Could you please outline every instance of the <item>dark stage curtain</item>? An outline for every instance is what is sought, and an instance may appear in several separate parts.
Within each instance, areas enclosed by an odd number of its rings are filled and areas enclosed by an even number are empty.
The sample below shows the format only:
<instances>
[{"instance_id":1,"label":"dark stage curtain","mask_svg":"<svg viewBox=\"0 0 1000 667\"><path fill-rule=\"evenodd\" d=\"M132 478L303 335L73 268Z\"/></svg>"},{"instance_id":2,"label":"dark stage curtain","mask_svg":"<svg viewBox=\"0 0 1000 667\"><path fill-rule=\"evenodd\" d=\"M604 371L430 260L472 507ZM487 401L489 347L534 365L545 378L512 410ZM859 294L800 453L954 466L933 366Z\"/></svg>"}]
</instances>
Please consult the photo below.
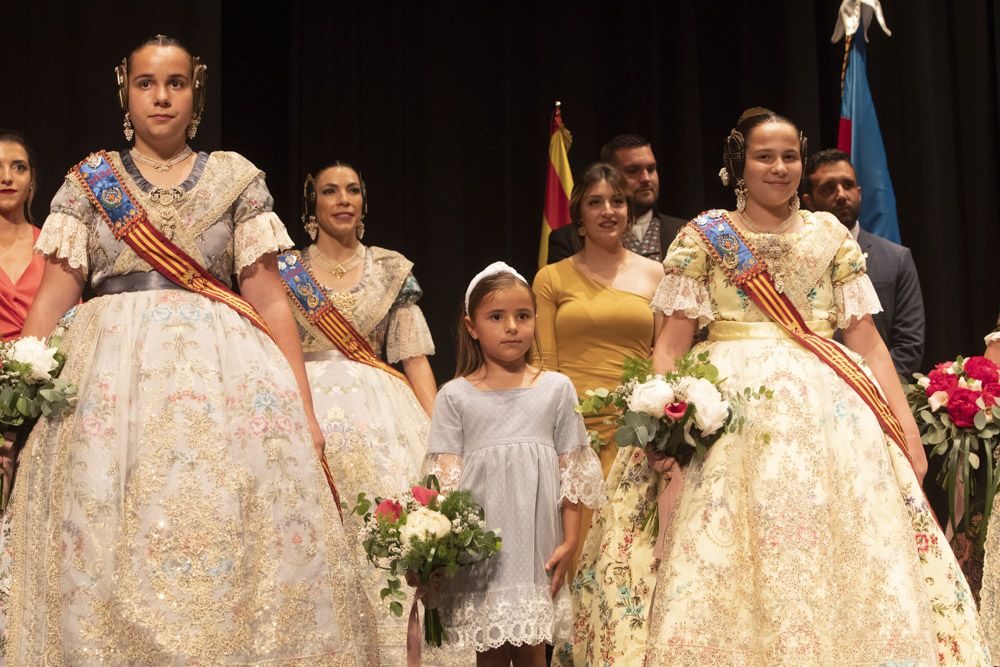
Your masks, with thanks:
<instances>
[{"instance_id":1,"label":"dark stage curtain","mask_svg":"<svg viewBox=\"0 0 1000 667\"><path fill-rule=\"evenodd\" d=\"M401 251L416 263L415 272L426 292L422 304L440 350L432 360L439 382L450 377L453 365L453 328L467 280L491 260L506 259L529 277L535 272L546 165L548 119L554 99L563 101L564 119L575 137L569 160L577 171L596 159L602 141L619 132L637 132L651 139L661 168L661 210L682 217L732 202L717 180L723 138L745 106L766 105L798 121L814 150L835 145L843 46L829 43L840 0L550 3L495 2L470 3L210 2L4 3L0 31L8 56L0 124L26 130L39 150L42 173L39 214L67 168L93 148L122 146L112 68L130 46L156 31L178 36L210 65L207 113L196 148L239 150L266 171L278 211L299 243L301 183L306 169L338 157L359 167L369 186L368 242ZM996 266L1000 251L1000 208L997 191L1000 150L1000 11L991 0L882 0L892 37L870 29L869 74L896 191L903 241L912 248L920 273L929 317L925 366L945 358L982 352L981 336L991 329L1000 303Z\"/></svg>"}]
</instances>

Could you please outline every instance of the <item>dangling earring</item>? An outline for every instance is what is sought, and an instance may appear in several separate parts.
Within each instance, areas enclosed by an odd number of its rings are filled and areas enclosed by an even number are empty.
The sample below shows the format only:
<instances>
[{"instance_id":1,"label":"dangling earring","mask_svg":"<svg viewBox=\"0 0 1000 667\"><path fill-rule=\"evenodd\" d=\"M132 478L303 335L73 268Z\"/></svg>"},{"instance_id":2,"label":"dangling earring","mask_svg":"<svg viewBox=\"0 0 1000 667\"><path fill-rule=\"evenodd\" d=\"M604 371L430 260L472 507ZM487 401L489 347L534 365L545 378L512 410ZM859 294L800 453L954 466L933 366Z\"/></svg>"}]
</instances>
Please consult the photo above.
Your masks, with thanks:
<instances>
[{"instance_id":1,"label":"dangling earring","mask_svg":"<svg viewBox=\"0 0 1000 667\"><path fill-rule=\"evenodd\" d=\"M790 212L793 213L797 212L800 208L800 200L797 192L789 199L789 204Z\"/></svg>"},{"instance_id":2,"label":"dangling earring","mask_svg":"<svg viewBox=\"0 0 1000 667\"><path fill-rule=\"evenodd\" d=\"M365 224L360 220L356 226L356 236L359 241L363 239L365 232Z\"/></svg>"},{"instance_id":3,"label":"dangling earring","mask_svg":"<svg viewBox=\"0 0 1000 667\"><path fill-rule=\"evenodd\" d=\"M737 211L741 213L744 211L747 201L747 188L744 181L742 178L737 179L735 189Z\"/></svg>"},{"instance_id":4,"label":"dangling earring","mask_svg":"<svg viewBox=\"0 0 1000 667\"><path fill-rule=\"evenodd\" d=\"M318 233L318 225L316 221L315 216L309 216L308 220L304 225L304 229L311 240L315 241L317 237Z\"/></svg>"},{"instance_id":5,"label":"dangling earring","mask_svg":"<svg viewBox=\"0 0 1000 667\"><path fill-rule=\"evenodd\" d=\"M127 141L132 141L134 134L134 130L132 126L129 112L125 112L124 116L123 127L123 133Z\"/></svg>"},{"instance_id":6,"label":"dangling earring","mask_svg":"<svg viewBox=\"0 0 1000 667\"><path fill-rule=\"evenodd\" d=\"M200 124L201 118L201 114L197 114L199 115L193 117L186 131L186 135L189 140L195 138L197 134L198 128Z\"/></svg>"}]
</instances>

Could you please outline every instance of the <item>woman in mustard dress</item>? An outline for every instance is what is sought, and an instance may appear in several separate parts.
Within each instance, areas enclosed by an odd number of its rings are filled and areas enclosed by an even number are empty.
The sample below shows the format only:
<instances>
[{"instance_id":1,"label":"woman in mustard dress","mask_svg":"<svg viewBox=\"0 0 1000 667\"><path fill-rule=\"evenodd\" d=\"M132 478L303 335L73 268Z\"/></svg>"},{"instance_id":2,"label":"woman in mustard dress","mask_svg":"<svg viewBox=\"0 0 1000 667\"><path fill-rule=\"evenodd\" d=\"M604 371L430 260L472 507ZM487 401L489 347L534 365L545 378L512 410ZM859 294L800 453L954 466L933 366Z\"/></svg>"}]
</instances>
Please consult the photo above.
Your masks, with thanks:
<instances>
[{"instance_id":1,"label":"woman in mustard dress","mask_svg":"<svg viewBox=\"0 0 1000 667\"><path fill-rule=\"evenodd\" d=\"M620 382L625 357L648 358L657 321L648 304L663 274L661 265L624 249L621 240L633 216L624 178L612 167L598 163L587 170L577 182L571 198L571 216L584 245L577 254L540 270L532 283L538 305L537 332L543 367L569 375L579 395L595 387L615 388ZM585 509L581 524L580 553L569 571L575 573L571 587L574 615L573 642L555 648L555 664L597 664L598 657L607 653L617 656L621 665L634 655L641 659L645 638L645 621L653 588L652 551L655 535L643 528L648 511L654 505L659 475L648 468L641 450L631 447L620 450L613 441L614 429L607 416L590 416L585 423L599 441L609 503L593 514Z\"/></svg>"}]
</instances>

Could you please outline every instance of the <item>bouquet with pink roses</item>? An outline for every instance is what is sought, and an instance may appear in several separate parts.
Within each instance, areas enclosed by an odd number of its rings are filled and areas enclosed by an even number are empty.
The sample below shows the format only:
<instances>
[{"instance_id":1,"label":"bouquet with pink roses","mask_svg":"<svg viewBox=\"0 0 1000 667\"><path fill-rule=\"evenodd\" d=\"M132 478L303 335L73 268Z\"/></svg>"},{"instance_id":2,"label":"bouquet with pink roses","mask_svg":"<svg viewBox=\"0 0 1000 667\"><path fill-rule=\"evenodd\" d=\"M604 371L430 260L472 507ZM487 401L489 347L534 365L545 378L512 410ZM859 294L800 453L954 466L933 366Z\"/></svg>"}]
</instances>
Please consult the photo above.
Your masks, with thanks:
<instances>
[{"instance_id":1,"label":"bouquet with pink roses","mask_svg":"<svg viewBox=\"0 0 1000 667\"><path fill-rule=\"evenodd\" d=\"M391 613L402 616L405 594L401 589L401 577L423 589L439 576L454 576L458 569L484 560L496 554L501 548L501 539L496 532L485 529L485 512L468 491L457 490L446 494L441 493L437 478L430 474L417 485L396 497L368 499L364 493L359 494L353 512L363 518L364 524L359 536L370 562L377 567L388 571L387 586L380 591L381 600L388 599ZM441 646L443 629L439 613L425 603L424 638L430 645ZM411 612L411 621L415 619L416 597Z\"/></svg>"},{"instance_id":2,"label":"bouquet with pink roses","mask_svg":"<svg viewBox=\"0 0 1000 667\"><path fill-rule=\"evenodd\" d=\"M938 363L928 375L914 374L916 382L907 387L908 402L916 418L923 443L930 448L932 456L943 456L944 460L938 480L947 493L949 500L949 521L954 531L957 514L961 514L962 530L976 537L979 547L983 544L998 480L995 449L1000 435L1000 368L982 355ZM979 500L975 495L976 474L982 467L984 475L982 522L974 529L970 524Z\"/></svg>"},{"instance_id":3,"label":"bouquet with pink roses","mask_svg":"<svg viewBox=\"0 0 1000 667\"><path fill-rule=\"evenodd\" d=\"M634 445L644 448L655 458L674 457L680 465L686 465L696 453L703 456L711 445L725 432L741 432L746 420L733 407L741 402L771 398L771 392L763 387L756 389L747 388L737 393L723 393L718 369L708 361L708 351L697 355L689 353L679 360L675 370L663 376L650 375L651 361L632 358L625 359L622 385L613 391L603 388L587 390L577 409L582 414L604 414L609 407L615 408L615 442L620 446Z\"/></svg>"}]
</instances>

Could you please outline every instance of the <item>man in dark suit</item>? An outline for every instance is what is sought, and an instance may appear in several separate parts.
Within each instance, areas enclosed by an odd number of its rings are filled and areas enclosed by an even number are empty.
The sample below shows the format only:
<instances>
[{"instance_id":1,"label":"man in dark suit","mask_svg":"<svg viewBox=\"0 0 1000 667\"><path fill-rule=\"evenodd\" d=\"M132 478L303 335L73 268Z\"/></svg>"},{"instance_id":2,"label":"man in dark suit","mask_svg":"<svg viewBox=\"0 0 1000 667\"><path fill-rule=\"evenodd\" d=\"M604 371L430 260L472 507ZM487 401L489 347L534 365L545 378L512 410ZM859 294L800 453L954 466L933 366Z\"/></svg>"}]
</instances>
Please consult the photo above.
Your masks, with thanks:
<instances>
[{"instance_id":1,"label":"man in dark suit","mask_svg":"<svg viewBox=\"0 0 1000 667\"><path fill-rule=\"evenodd\" d=\"M867 256L867 269L884 311L873 316L877 328L890 352L896 371L907 382L912 382L912 374L920 369L923 355L925 335L925 317L918 275L909 249L863 230L858 221L862 193L848 155L836 149L826 149L810 157L805 173L803 202L811 211L825 211L833 214L849 229Z\"/></svg>"},{"instance_id":2,"label":"man in dark suit","mask_svg":"<svg viewBox=\"0 0 1000 667\"><path fill-rule=\"evenodd\" d=\"M633 199L635 221L623 238L623 243L627 249L657 261L662 261L670 244L686 221L681 219L663 215L655 210L659 192L659 178L655 159L649 141L635 134L623 134L613 138L601 148L600 160L617 168L624 176ZM582 246L581 240L576 233L574 225L568 225L551 233L549 240L548 262L553 263L576 253Z\"/></svg>"}]
</instances>

